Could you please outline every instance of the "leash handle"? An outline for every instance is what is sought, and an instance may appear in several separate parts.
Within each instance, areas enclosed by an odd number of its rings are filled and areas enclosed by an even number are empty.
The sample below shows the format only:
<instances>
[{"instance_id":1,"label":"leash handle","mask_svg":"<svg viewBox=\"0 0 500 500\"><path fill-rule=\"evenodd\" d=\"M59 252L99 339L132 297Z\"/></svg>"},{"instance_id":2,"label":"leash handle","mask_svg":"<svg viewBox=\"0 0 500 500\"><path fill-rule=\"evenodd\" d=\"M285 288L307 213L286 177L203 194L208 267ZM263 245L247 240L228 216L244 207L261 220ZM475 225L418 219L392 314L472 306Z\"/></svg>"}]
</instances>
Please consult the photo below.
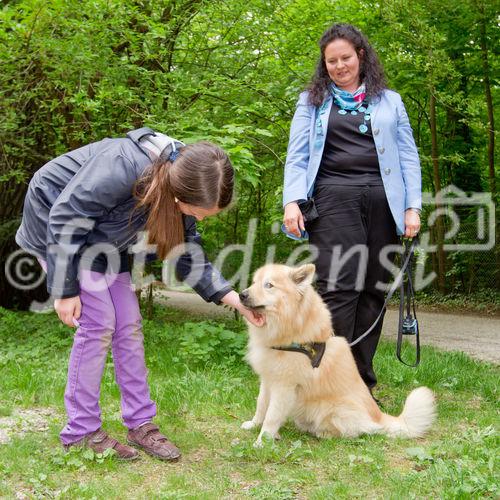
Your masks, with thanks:
<instances>
[{"instance_id":1,"label":"leash handle","mask_svg":"<svg viewBox=\"0 0 500 500\"><path fill-rule=\"evenodd\" d=\"M414 238L408 250L408 245L404 253L404 260L403 264L390 289L388 293L384 303L377 317L370 327L359 337L349 344L350 348L356 345L366 338L373 330L382 316L385 310L387 305L397 289L403 282L403 278L407 268L411 261L414 250L417 245L417 238Z\"/></svg>"},{"instance_id":2,"label":"leash handle","mask_svg":"<svg viewBox=\"0 0 500 500\"><path fill-rule=\"evenodd\" d=\"M417 320L412 279L412 272L413 250L411 245L410 248L406 242L405 246L406 248L405 253L407 252L409 257L406 275L407 276L406 287L406 311L407 315L405 320L413 320L414 322L415 334L415 344L416 354L415 363L413 364L408 363L402 359L401 352L404 332L403 331L403 320L405 305L405 284L403 279L400 284L400 297L399 316L397 342L396 355L398 360L405 365L411 367L417 367L420 363L420 334L418 322ZM413 310L413 319L411 315L411 307Z\"/></svg>"}]
</instances>

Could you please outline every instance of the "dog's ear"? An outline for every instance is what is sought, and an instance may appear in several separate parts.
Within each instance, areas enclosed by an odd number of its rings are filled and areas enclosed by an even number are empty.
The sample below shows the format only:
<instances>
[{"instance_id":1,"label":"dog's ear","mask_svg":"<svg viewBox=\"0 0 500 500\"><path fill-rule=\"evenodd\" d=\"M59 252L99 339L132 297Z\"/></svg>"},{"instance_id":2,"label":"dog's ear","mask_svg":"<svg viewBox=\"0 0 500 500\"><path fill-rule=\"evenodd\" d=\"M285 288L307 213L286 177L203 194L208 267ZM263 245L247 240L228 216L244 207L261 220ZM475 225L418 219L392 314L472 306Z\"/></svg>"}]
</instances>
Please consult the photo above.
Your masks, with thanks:
<instances>
[{"instance_id":1,"label":"dog's ear","mask_svg":"<svg viewBox=\"0 0 500 500\"><path fill-rule=\"evenodd\" d=\"M292 280L299 288L304 289L308 286L312 284L315 272L315 268L314 264L307 264L296 268L292 269L290 276Z\"/></svg>"}]
</instances>

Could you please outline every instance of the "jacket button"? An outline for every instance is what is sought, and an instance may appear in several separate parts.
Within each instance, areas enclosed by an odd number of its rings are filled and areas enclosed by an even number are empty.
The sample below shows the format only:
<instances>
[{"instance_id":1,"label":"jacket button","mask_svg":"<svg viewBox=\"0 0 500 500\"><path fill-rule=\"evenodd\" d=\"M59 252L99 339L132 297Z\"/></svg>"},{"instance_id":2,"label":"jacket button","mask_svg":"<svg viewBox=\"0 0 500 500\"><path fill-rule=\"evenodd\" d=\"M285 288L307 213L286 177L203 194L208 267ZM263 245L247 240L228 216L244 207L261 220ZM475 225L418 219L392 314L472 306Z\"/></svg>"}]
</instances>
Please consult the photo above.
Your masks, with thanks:
<instances>
[{"instance_id":1,"label":"jacket button","mask_svg":"<svg viewBox=\"0 0 500 500\"><path fill-rule=\"evenodd\" d=\"M377 128L373 130L373 134L375 135L378 135L380 131L380 130L381 129Z\"/></svg>"},{"instance_id":2,"label":"jacket button","mask_svg":"<svg viewBox=\"0 0 500 500\"><path fill-rule=\"evenodd\" d=\"M379 150L379 153L382 154L385 152L385 148L383 147L382 146Z\"/></svg>"},{"instance_id":3,"label":"jacket button","mask_svg":"<svg viewBox=\"0 0 500 500\"><path fill-rule=\"evenodd\" d=\"M391 173L391 169L390 168L386 168L384 171L385 174L388 175Z\"/></svg>"}]
</instances>

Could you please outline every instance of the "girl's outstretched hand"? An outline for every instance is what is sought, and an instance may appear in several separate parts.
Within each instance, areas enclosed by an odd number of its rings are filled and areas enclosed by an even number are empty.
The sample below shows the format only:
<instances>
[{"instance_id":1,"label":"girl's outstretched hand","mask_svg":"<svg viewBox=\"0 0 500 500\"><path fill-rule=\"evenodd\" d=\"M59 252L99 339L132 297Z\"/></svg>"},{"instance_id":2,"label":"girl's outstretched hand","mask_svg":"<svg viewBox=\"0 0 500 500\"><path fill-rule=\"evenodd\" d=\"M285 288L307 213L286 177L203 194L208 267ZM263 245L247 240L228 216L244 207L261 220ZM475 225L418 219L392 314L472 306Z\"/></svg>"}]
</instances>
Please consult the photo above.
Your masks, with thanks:
<instances>
[{"instance_id":1,"label":"girl's outstretched hand","mask_svg":"<svg viewBox=\"0 0 500 500\"><path fill-rule=\"evenodd\" d=\"M79 296L69 297L71 298L56 299L54 303L54 308L59 318L62 322L68 326L73 327L80 326L76 320L78 320L81 314L81 302Z\"/></svg>"},{"instance_id":2,"label":"girl's outstretched hand","mask_svg":"<svg viewBox=\"0 0 500 500\"><path fill-rule=\"evenodd\" d=\"M239 311L241 315L245 317L250 323L258 327L262 327L265 323L265 316L245 307L241 302L238 295L235 291L231 291L222 298L222 303L229 305Z\"/></svg>"}]
</instances>

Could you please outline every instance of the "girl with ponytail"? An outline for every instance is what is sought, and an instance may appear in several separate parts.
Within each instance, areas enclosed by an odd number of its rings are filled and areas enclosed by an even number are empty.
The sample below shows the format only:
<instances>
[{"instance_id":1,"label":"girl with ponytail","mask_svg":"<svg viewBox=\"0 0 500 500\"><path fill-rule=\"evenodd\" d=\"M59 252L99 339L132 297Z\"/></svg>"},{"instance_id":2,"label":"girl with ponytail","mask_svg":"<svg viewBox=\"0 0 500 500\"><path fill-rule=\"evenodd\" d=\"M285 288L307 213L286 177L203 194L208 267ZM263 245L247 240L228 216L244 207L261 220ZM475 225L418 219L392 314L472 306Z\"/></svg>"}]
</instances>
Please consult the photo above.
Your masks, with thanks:
<instances>
[{"instance_id":1,"label":"girl with ponytail","mask_svg":"<svg viewBox=\"0 0 500 500\"><path fill-rule=\"evenodd\" d=\"M123 422L128 429L127 439L130 444L164 460L177 460L181 454L152 421L156 413L156 404L151 400L147 380L139 306L131 281L129 257L139 232L145 230L157 256L163 260L177 250L177 272L207 301L230 304L256 326L263 325L263 319L242 305L237 294L205 257L195 222L218 213L231 203L234 183L234 170L225 152L214 144L203 142L187 145L146 128L128 132L125 138L106 139L67 153L48 162L32 178L26 196L22 222L15 239L21 247L36 256L46 271L48 292L55 298L54 307L61 321L77 328L69 362L65 401L68 420L60 435L63 446L84 445L100 452L113 447L120 458L130 460L138 458L137 450L110 437L102 430L99 405L100 385L108 351L112 349L116 379L120 389ZM178 252L189 247L190 253Z\"/></svg>"}]
</instances>

